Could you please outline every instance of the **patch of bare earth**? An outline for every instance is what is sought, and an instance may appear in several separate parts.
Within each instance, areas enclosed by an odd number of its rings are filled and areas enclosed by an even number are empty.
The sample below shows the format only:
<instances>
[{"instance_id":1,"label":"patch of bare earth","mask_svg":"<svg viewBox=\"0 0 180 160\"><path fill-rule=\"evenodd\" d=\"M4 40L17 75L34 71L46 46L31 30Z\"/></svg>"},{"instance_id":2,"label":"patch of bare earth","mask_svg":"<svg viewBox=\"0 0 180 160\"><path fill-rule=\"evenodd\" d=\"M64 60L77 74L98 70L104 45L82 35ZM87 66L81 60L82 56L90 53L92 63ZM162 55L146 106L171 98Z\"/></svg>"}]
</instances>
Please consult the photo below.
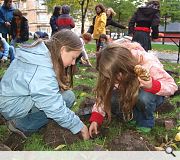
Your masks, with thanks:
<instances>
[{"instance_id":1,"label":"patch of bare earth","mask_svg":"<svg viewBox=\"0 0 180 160\"><path fill-rule=\"evenodd\" d=\"M51 121L50 121L44 129L43 127L43 139L46 144L47 145L53 148L55 148L60 145L62 144L67 145L67 144L71 144L80 140L82 140L82 138L80 134L73 134L68 130L64 128L63 128L56 123L57 122Z\"/></svg>"},{"instance_id":2,"label":"patch of bare earth","mask_svg":"<svg viewBox=\"0 0 180 160\"><path fill-rule=\"evenodd\" d=\"M11 149L7 146L0 142L0 151L11 151Z\"/></svg>"},{"instance_id":3,"label":"patch of bare earth","mask_svg":"<svg viewBox=\"0 0 180 160\"><path fill-rule=\"evenodd\" d=\"M176 107L167 100L165 100L165 102L156 109L156 113L157 112L160 114L172 112Z\"/></svg>"},{"instance_id":4,"label":"patch of bare earth","mask_svg":"<svg viewBox=\"0 0 180 160\"><path fill-rule=\"evenodd\" d=\"M115 151L153 151L155 150L153 145L147 140L135 131L129 130L126 131L114 138L115 139L111 141L113 142L109 142L108 145L108 150Z\"/></svg>"},{"instance_id":5,"label":"patch of bare earth","mask_svg":"<svg viewBox=\"0 0 180 160\"><path fill-rule=\"evenodd\" d=\"M13 151L22 151L24 147L25 142L26 140L20 136L20 135L15 133L11 133L9 136L3 143L7 146Z\"/></svg>"},{"instance_id":6,"label":"patch of bare earth","mask_svg":"<svg viewBox=\"0 0 180 160\"><path fill-rule=\"evenodd\" d=\"M84 92L91 93L92 92L92 88L88 86L84 85L79 85L77 86L72 89L76 90L80 91L79 90Z\"/></svg>"}]
</instances>

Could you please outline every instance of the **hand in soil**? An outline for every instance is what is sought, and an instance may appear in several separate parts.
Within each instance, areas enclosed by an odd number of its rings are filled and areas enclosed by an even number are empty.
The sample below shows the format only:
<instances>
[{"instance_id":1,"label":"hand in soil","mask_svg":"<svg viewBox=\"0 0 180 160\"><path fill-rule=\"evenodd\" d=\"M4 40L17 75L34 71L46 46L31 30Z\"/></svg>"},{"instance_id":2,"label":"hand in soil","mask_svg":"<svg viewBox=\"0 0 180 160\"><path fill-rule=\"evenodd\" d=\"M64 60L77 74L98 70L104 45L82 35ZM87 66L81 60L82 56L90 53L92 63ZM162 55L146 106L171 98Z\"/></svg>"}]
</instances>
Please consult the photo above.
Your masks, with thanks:
<instances>
[{"instance_id":1,"label":"hand in soil","mask_svg":"<svg viewBox=\"0 0 180 160\"><path fill-rule=\"evenodd\" d=\"M88 140L90 138L89 135L88 129L86 125L85 124L81 130L81 133L84 140Z\"/></svg>"},{"instance_id":2,"label":"hand in soil","mask_svg":"<svg viewBox=\"0 0 180 160\"><path fill-rule=\"evenodd\" d=\"M92 139L93 137L93 135L96 134L97 135L98 134L98 130L96 129L98 129L98 125L97 122L92 122L89 128L89 134Z\"/></svg>"}]
</instances>

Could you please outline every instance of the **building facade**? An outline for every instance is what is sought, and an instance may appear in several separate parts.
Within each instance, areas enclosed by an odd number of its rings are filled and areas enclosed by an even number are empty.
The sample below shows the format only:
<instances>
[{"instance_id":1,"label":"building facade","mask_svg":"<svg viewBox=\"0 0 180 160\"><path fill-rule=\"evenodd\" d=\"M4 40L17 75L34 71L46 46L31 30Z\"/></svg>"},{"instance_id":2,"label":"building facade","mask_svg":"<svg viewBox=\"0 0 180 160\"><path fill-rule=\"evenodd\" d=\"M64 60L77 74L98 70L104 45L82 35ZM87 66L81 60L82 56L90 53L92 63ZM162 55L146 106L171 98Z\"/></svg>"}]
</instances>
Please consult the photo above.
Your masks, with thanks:
<instances>
[{"instance_id":1,"label":"building facade","mask_svg":"<svg viewBox=\"0 0 180 160\"><path fill-rule=\"evenodd\" d=\"M29 31L33 33L36 31L40 31L44 32L51 33L51 30L49 22L50 20L51 14L48 14L48 10L46 5L44 5L45 1L46 0L33 0L19 1L13 0L14 4L15 8L16 8L22 11L23 15L28 19L29 25Z\"/></svg>"}]
</instances>

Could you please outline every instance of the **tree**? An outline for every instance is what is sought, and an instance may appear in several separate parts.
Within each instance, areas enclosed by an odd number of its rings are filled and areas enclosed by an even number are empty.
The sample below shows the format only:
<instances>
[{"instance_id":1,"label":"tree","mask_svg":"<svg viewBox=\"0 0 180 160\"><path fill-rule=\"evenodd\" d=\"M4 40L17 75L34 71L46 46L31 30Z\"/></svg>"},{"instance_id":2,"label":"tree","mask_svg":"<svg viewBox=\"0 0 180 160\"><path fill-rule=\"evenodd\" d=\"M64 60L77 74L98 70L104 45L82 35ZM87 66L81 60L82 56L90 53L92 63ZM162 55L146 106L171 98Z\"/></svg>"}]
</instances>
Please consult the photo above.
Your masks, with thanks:
<instances>
[{"instance_id":1,"label":"tree","mask_svg":"<svg viewBox=\"0 0 180 160\"><path fill-rule=\"evenodd\" d=\"M57 5L61 5L66 4L70 6L71 8L71 12L73 16L73 17L78 18L77 14L78 15L81 14L81 33L84 33L84 29L85 19L87 16L87 12L93 8L96 3L94 0L60 0L62 1L56 0L46 0L46 4L48 7L48 11L51 12L52 12L54 6Z\"/></svg>"},{"instance_id":2,"label":"tree","mask_svg":"<svg viewBox=\"0 0 180 160\"><path fill-rule=\"evenodd\" d=\"M180 0L161 0L161 9L160 7L161 13L161 17L164 17L166 19L167 17L171 17L171 21L173 22L176 21L180 21Z\"/></svg>"}]
</instances>

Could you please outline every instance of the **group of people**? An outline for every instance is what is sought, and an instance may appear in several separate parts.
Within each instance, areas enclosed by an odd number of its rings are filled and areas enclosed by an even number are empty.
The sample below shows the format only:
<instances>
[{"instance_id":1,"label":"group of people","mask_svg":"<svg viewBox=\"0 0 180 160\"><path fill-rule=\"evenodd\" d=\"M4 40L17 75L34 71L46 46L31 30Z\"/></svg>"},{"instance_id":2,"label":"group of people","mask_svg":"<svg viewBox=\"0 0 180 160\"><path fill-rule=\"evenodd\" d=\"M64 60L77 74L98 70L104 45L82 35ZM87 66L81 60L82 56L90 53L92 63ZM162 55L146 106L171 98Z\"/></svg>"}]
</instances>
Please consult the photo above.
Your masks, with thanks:
<instances>
[{"instance_id":1,"label":"group of people","mask_svg":"<svg viewBox=\"0 0 180 160\"><path fill-rule=\"evenodd\" d=\"M7 58L4 59L4 57L10 57L10 62L13 60L15 52L14 51L15 46L16 48L16 43L23 43L29 40L29 29L28 20L23 16L21 11L19 9L15 9L12 4L13 3L12 0L4 0L4 2L2 6L0 8L0 32L2 35L2 41L4 44L2 45L4 49L4 52L2 51L0 56L2 61L7 60ZM9 48L8 50L7 52L7 48ZM7 42L8 44L8 45L6 44Z\"/></svg>"},{"instance_id":2,"label":"group of people","mask_svg":"<svg viewBox=\"0 0 180 160\"><path fill-rule=\"evenodd\" d=\"M98 128L102 125L104 117L107 116L110 122L112 113L125 121L134 121L140 131L149 132L155 125L153 113L158 106L163 103L165 97L172 95L177 90L177 86L174 80L164 69L157 57L147 52L145 48L138 43L124 38L123 40L110 43L105 47L99 51L99 56L97 64L98 76L97 85L95 90L96 96L96 102L93 107L91 116L89 129L71 109L75 101L75 96L70 87L69 79L70 75L66 72L67 68L76 63L76 60L84 50L84 44L91 40L91 33L86 33L80 38L68 28L53 32L52 38L45 41L39 39L31 45L21 47L16 50L16 57L13 62L5 73L0 83L0 112L4 117L10 130L19 134L25 137L30 133L35 132L48 123L49 119L53 119L61 126L68 129L75 134L80 132L84 140L88 140L94 134L98 134ZM154 18L136 21L139 17L138 14L142 13L140 8L132 19L130 25L134 30L133 35L135 40L141 33L141 37L145 38L144 32L148 34L152 24L158 24L155 22L151 22ZM95 19L93 35L94 39L98 40L101 34L105 34L105 28L107 19L106 15L101 7L103 5L97 5L96 10L97 14ZM145 71L145 75L136 72L135 68L140 65L140 71ZM56 20L57 24L63 23L65 15L61 18ZM133 28L131 24L137 23L137 26ZM103 26L103 29L95 29ZM143 76L149 76L145 80ZM102 21L103 25L98 24ZM151 8L149 5L145 7ZM144 24L148 21L148 25ZM157 15L153 12L155 17Z\"/></svg>"},{"instance_id":3,"label":"group of people","mask_svg":"<svg viewBox=\"0 0 180 160\"><path fill-rule=\"evenodd\" d=\"M59 6L55 6L54 9L53 14L50 19L50 24L52 31L52 35L58 31L62 30L63 29L70 29L70 30L75 27L75 23L73 17L70 16L70 6L66 5L61 6L63 7Z\"/></svg>"}]
</instances>

